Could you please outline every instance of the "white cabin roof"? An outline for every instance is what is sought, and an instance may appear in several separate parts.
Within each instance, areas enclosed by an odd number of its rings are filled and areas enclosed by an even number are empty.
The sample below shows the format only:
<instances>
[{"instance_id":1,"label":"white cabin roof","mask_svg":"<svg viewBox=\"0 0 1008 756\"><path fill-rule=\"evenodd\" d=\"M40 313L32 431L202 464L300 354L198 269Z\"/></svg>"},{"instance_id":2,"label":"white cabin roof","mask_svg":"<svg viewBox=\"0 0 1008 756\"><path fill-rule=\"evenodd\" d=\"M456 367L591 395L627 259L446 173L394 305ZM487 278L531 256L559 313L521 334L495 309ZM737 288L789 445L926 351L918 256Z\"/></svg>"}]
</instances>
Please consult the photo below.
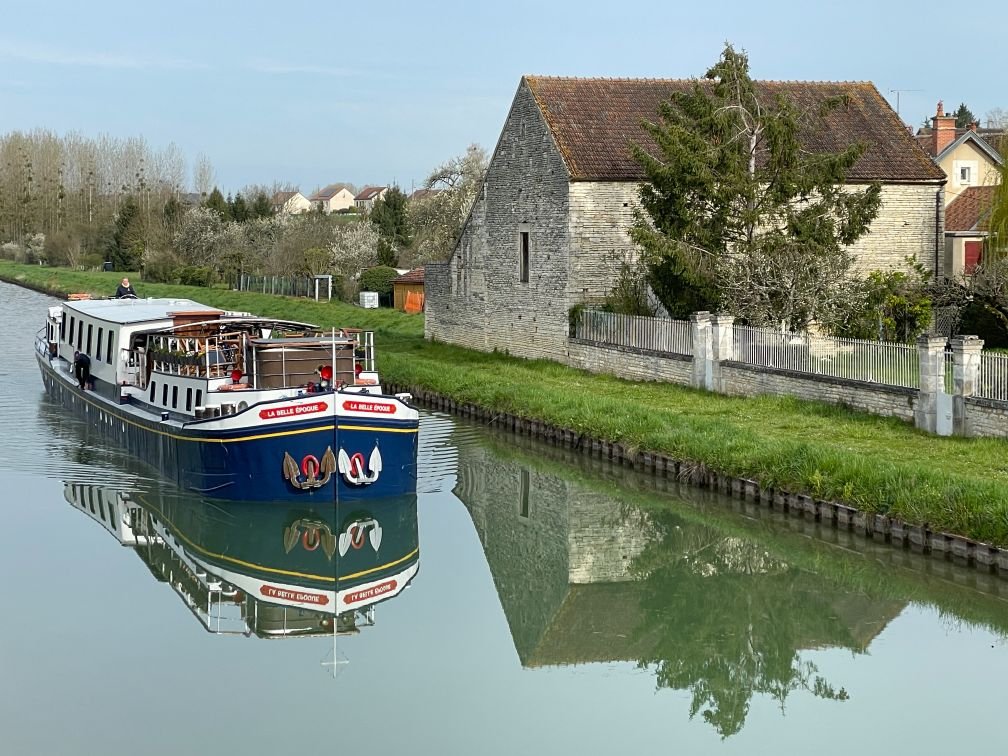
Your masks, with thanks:
<instances>
[{"instance_id":1,"label":"white cabin roof","mask_svg":"<svg viewBox=\"0 0 1008 756\"><path fill-rule=\"evenodd\" d=\"M105 299L69 301L62 304L65 309L105 321L122 324L130 324L162 321L171 318L171 313L186 312L205 312L209 314L224 314L224 311L187 299L148 298L150 299Z\"/></svg>"}]
</instances>

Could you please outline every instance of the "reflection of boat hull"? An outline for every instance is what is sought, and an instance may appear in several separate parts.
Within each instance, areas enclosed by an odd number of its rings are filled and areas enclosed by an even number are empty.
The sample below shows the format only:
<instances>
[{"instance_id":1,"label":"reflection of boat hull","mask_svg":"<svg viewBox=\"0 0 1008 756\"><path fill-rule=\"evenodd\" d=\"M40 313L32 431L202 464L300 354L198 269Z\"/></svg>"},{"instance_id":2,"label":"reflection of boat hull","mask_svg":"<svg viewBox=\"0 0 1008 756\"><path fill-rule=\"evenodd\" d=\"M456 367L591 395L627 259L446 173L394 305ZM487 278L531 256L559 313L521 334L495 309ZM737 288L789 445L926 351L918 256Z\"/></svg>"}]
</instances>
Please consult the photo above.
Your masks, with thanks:
<instances>
[{"instance_id":1,"label":"reflection of boat hull","mask_svg":"<svg viewBox=\"0 0 1008 756\"><path fill-rule=\"evenodd\" d=\"M47 393L69 410L125 447L131 454L150 463L186 490L222 499L245 501L351 501L381 499L416 491L417 423L415 417L404 419L341 413L335 405L356 402L353 394L341 392L320 394L313 401L326 403L328 412L301 419L256 426L241 424L242 412L216 423L168 424L149 419L128 405L117 405L98 392L81 392L66 375L54 369L47 355L37 354ZM366 460L373 457L377 448L382 464L380 474L369 480L367 464L354 463L353 469L341 470L335 464L325 469L327 451L334 461L339 454ZM374 397L388 407L401 402L393 397ZM268 411L253 404L245 413Z\"/></svg>"},{"instance_id":2,"label":"reflection of boat hull","mask_svg":"<svg viewBox=\"0 0 1008 756\"><path fill-rule=\"evenodd\" d=\"M315 507L274 502L219 502L167 489L127 494L99 486L68 483L63 490L68 501L110 530L123 545L132 546L159 579L168 582L199 620L212 632L237 632L270 637L354 631L360 618L373 625L373 606L401 593L419 570L416 494L342 506L326 503Z\"/></svg>"},{"instance_id":3,"label":"reflection of boat hull","mask_svg":"<svg viewBox=\"0 0 1008 756\"><path fill-rule=\"evenodd\" d=\"M249 502L233 503L222 509L209 500L189 500L178 497L140 495L138 501L154 518L154 529L173 550L182 551L198 565L236 587L257 601L333 614L359 610L399 594L418 571L419 555L415 494L376 501L375 508L363 502L353 508L326 506L318 508Z\"/></svg>"}]
</instances>

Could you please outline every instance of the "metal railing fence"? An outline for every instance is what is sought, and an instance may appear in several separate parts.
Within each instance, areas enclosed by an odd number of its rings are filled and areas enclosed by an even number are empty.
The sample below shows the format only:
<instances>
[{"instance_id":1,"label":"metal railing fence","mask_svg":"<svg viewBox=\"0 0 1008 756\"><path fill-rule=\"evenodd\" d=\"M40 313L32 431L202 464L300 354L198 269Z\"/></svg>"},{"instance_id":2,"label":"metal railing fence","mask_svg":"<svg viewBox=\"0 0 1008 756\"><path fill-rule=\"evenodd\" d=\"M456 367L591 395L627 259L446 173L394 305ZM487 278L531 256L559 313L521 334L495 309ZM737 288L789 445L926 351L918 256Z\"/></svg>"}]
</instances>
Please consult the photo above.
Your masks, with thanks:
<instances>
[{"instance_id":1,"label":"metal railing fence","mask_svg":"<svg viewBox=\"0 0 1008 756\"><path fill-rule=\"evenodd\" d=\"M574 336L579 339L620 346L687 356L693 355L691 328L691 322L664 318L625 315L598 310L584 309L579 312L575 322Z\"/></svg>"}]
</instances>

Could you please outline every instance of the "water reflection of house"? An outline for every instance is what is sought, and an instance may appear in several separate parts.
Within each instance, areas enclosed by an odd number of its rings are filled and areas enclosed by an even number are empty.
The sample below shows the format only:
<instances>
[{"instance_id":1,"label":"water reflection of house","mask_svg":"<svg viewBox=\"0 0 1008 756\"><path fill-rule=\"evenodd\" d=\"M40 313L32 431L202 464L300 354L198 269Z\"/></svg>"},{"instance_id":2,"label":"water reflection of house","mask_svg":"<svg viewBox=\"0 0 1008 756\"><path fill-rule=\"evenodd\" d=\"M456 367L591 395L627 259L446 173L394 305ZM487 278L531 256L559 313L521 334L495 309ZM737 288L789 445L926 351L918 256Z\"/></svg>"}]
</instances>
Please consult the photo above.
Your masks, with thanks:
<instances>
[{"instance_id":1,"label":"water reflection of house","mask_svg":"<svg viewBox=\"0 0 1008 756\"><path fill-rule=\"evenodd\" d=\"M542 460L543 448L537 447L534 455L510 454L471 445L460 449L456 494L467 507L481 539L521 664L530 667L624 661L654 661L670 641L668 627L654 621L656 588L644 560L664 565L675 562L675 585L694 582L697 595L723 580L735 581L743 593L762 581L770 595L796 571L761 545L685 520L667 520L620 501L618 489L579 476L578 470ZM840 646L862 651L905 606L904 602L879 600L837 589L824 580L803 573L801 592L809 591L818 597L815 622L796 621L792 639L795 650ZM679 552L662 553L665 543L690 545Z\"/></svg>"}]
</instances>

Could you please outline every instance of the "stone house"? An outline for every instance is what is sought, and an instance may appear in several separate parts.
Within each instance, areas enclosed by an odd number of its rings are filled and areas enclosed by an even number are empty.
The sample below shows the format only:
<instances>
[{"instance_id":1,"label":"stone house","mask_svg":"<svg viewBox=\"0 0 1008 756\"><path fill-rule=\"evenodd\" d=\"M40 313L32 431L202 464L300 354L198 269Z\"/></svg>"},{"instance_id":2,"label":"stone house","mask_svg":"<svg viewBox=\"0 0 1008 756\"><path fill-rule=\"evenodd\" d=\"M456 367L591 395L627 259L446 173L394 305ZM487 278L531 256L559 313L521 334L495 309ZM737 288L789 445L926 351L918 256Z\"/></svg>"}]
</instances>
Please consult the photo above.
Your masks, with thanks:
<instances>
[{"instance_id":1,"label":"stone house","mask_svg":"<svg viewBox=\"0 0 1008 756\"><path fill-rule=\"evenodd\" d=\"M323 213L328 214L353 207L355 196L353 192L348 189L346 184L339 183L329 185L311 195L308 200Z\"/></svg>"},{"instance_id":2,"label":"stone house","mask_svg":"<svg viewBox=\"0 0 1008 756\"><path fill-rule=\"evenodd\" d=\"M657 119L659 102L692 85L689 80L597 79L523 76L490 161L484 183L448 263L426 265L426 336L487 351L496 349L527 357L564 358L571 306L604 299L611 289L622 261L636 255L628 233L644 174L630 154L629 143L651 144L640 123ZM945 178L871 82L763 82L756 84L767 99L782 94L808 115L800 139L809 151L834 151L859 141L866 149L847 177L851 185L882 182L882 208L870 231L852 247L864 269L903 267L910 256L939 273L944 261L943 220ZM828 99L839 97L843 105L823 117L819 108Z\"/></svg>"}]
</instances>

